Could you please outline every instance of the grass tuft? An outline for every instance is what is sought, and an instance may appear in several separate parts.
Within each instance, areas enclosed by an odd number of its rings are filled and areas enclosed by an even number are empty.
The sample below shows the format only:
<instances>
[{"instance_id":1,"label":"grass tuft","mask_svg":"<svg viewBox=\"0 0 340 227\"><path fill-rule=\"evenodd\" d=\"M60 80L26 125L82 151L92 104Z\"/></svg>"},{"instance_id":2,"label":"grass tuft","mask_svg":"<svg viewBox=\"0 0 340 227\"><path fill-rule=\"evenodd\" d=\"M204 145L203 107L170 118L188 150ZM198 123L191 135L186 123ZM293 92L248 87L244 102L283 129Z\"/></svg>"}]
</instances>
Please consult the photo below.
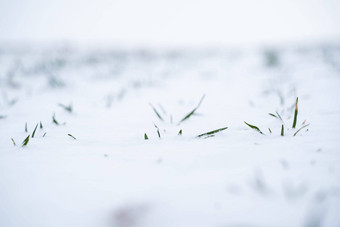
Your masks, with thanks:
<instances>
[{"instance_id":1,"label":"grass tuft","mask_svg":"<svg viewBox=\"0 0 340 227\"><path fill-rule=\"evenodd\" d=\"M203 95L200 101L196 107L182 119L178 124L178 125L182 123L184 121L188 119L193 115L194 115L197 109L199 108L205 97L205 95Z\"/></svg>"},{"instance_id":2,"label":"grass tuft","mask_svg":"<svg viewBox=\"0 0 340 227\"><path fill-rule=\"evenodd\" d=\"M244 121L245 124L251 128L259 132L259 133L264 135L264 134L257 126L253 125L250 124Z\"/></svg>"},{"instance_id":3,"label":"grass tuft","mask_svg":"<svg viewBox=\"0 0 340 227\"><path fill-rule=\"evenodd\" d=\"M27 146L27 145L29 141L30 135L28 135L24 140L22 143L22 147Z\"/></svg>"},{"instance_id":4,"label":"grass tuft","mask_svg":"<svg viewBox=\"0 0 340 227\"><path fill-rule=\"evenodd\" d=\"M147 140L149 139L146 133L144 133L144 139Z\"/></svg>"},{"instance_id":5,"label":"grass tuft","mask_svg":"<svg viewBox=\"0 0 340 227\"><path fill-rule=\"evenodd\" d=\"M229 127L223 127L225 128L220 128L215 130L204 133L201 134L196 137L197 138L205 136L209 136L210 137L215 135L213 134L215 134L222 131L227 129Z\"/></svg>"},{"instance_id":6,"label":"grass tuft","mask_svg":"<svg viewBox=\"0 0 340 227\"><path fill-rule=\"evenodd\" d=\"M178 133L178 135L182 135L182 128Z\"/></svg>"}]
</instances>

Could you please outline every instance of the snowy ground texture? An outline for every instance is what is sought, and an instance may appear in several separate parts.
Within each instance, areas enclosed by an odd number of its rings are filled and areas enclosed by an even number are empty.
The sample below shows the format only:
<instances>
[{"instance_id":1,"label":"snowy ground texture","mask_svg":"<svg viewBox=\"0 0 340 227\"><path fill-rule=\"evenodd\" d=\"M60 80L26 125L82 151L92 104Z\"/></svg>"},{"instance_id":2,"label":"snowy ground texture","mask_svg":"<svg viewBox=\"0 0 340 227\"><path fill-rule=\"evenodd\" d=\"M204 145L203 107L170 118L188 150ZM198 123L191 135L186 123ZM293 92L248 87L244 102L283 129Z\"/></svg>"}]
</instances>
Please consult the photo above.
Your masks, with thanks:
<instances>
[{"instance_id":1,"label":"snowy ground texture","mask_svg":"<svg viewBox=\"0 0 340 227\"><path fill-rule=\"evenodd\" d=\"M316 227L321 226L340 227L340 47L331 45L294 47L248 50L161 50L77 49L62 47L29 48L1 47L0 53L0 227L172 227L254 227L293 226ZM229 127L211 137L194 138L198 135L221 127ZM292 129L295 101L299 97L297 127ZM204 94L204 99L194 115L178 124L180 120L195 108ZM280 114L284 125L284 136L281 136L281 120L267 113ZM247 126L244 121L259 127L264 135ZM42 129L38 125L33 139L32 135L36 124L42 121ZM22 147L22 141L31 134L27 145ZM294 136L295 131L304 125L309 125ZM163 122L155 113L150 104L156 109ZM66 109L71 103L72 111ZM155 124L159 129L160 139ZM177 134L182 128L182 135ZM145 132L149 139L144 139Z\"/></svg>"}]
</instances>

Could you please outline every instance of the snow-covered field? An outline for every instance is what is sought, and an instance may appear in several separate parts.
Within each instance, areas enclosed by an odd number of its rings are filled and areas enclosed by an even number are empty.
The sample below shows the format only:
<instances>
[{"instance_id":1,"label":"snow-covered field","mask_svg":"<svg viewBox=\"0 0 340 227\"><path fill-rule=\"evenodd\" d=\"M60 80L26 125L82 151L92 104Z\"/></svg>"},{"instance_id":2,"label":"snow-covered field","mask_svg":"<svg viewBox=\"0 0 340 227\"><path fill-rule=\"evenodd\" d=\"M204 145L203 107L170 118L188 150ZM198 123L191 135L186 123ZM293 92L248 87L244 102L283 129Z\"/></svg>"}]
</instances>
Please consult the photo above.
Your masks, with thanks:
<instances>
[{"instance_id":1,"label":"snow-covered field","mask_svg":"<svg viewBox=\"0 0 340 227\"><path fill-rule=\"evenodd\" d=\"M288 47L264 49L230 50L209 49L171 50L80 49L54 46L41 48L1 47L0 54L0 227L128 227L132 226L159 227L225 227L276 226L335 227L340 225L340 47L335 45L316 45L305 47ZM229 128L212 136L196 138L197 135L223 127ZM296 129L292 128L296 97L299 97ZM197 106L204 94L204 99L193 115L178 123ZM281 136L281 120L268 114L281 115L284 126L284 136ZM244 122L258 126L264 135L247 126ZM28 135L32 135L25 147L21 144ZM38 126L32 139L34 128L41 122L43 127ZM307 125L297 135L293 136L298 129ZM155 114L151 104L163 120ZM144 139L145 132L149 140Z\"/></svg>"}]
</instances>

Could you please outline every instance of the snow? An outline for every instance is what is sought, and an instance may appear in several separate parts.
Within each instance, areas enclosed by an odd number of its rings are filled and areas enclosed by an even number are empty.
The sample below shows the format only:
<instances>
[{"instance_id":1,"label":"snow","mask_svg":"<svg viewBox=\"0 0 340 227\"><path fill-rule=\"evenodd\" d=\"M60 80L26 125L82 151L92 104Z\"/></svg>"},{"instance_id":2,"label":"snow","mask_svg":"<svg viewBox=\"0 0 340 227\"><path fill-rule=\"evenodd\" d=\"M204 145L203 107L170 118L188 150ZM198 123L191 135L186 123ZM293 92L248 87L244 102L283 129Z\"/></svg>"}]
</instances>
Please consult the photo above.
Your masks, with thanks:
<instances>
[{"instance_id":1,"label":"snow","mask_svg":"<svg viewBox=\"0 0 340 227\"><path fill-rule=\"evenodd\" d=\"M340 127L340 47L336 45L315 45L301 47L291 46L261 49L145 49L75 48L59 45L38 48L4 47L0 48L0 115L4 116L0 121L0 227L38 226L76 227L183 226L340 226ZM43 126L24 148L21 143L41 120ZM177 123L196 106L204 94L206 95L196 114L179 125ZM209 138L194 138L199 134L223 127L229 128ZM292 129L295 98L299 97L297 129ZM282 116L285 128L285 137L280 136L281 121L267 114L277 112ZM245 125L244 121L259 127L265 135L259 133ZM73 112L69 113L59 106L60 103L66 105L72 104ZM304 120L310 125L293 136ZM164 122L159 119L150 106L150 102L164 118ZM157 134L154 124L160 128L161 139ZM60 126L52 123L53 113ZM184 130L182 136L177 135L180 129ZM148 134L149 140L144 140L144 133ZM13 146L12 137L18 146ZM24 132L27 121L28 132Z\"/></svg>"}]
</instances>

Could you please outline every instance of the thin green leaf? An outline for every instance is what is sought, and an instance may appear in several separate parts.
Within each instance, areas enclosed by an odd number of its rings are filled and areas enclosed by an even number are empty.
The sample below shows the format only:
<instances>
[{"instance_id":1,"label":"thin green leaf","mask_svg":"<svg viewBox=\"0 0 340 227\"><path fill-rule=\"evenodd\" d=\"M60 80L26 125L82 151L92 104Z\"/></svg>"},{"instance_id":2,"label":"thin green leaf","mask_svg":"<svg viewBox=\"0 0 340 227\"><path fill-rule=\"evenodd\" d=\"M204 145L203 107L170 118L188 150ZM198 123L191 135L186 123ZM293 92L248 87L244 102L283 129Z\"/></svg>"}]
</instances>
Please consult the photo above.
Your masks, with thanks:
<instances>
[{"instance_id":1,"label":"thin green leaf","mask_svg":"<svg viewBox=\"0 0 340 227\"><path fill-rule=\"evenodd\" d=\"M272 113L268 113L269 115L282 121L280 122L284 122L283 121L279 113L276 111L276 115Z\"/></svg>"},{"instance_id":2,"label":"thin green leaf","mask_svg":"<svg viewBox=\"0 0 340 227\"><path fill-rule=\"evenodd\" d=\"M56 120L55 115L54 113L52 117L52 122L57 125L65 125L66 123L65 122L62 124L61 124Z\"/></svg>"},{"instance_id":3,"label":"thin green leaf","mask_svg":"<svg viewBox=\"0 0 340 227\"><path fill-rule=\"evenodd\" d=\"M25 124L25 132L28 132L27 127L27 121Z\"/></svg>"},{"instance_id":4,"label":"thin green leaf","mask_svg":"<svg viewBox=\"0 0 340 227\"><path fill-rule=\"evenodd\" d=\"M272 132L270 128L269 127L268 129L271 134Z\"/></svg>"},{"instance_id":5,"label":"thin green leaf","mask_svg":"<svg viewBox=\"0 0 340 227\"><path fill-rule=\"evenodd\" d=\"M161 121L165 121L164 120L155 107L150 103L149 104L151 108L152 108L154 112Z\"/></svg>"},{"instance_id":6,"label":"thin green leaf","mask_svg":"<svg viewBox=\"0 0 340 227\"><path fill-rule=\"evenodd\" d=\"M294 115L294 119L292 127L293 128L297 127L296 126L297 121L298 109L298 98L296 98L295 110Z\"/></svg>"},{"instance_id":7,"label":"thin green leaf","mask_svg":"<svg viewBox=\"0 0 340 227\"><path fill-rule=\"evenodd\" d=\"M59 125L59 122L56 120L55 115L54 113L52 117L52 122L57 125Z\"/></svg>"},{"instance_id":8,"label":"thin green leaf","mask_svg":"<svg viewBox=\"0 0 340 227\"><path fill-rule=\"evenodd\" d=\"M281 136L284 136L284 125L282 123L281 132Z\"/></svg>"},{"instance_id":9,"label":"thin green leaf","mask_svg":"<svg viewBox=\"0 0 340 227\"><path fill-rule=\"evenodd\" d=\"M45 137L47 133L45 132L43 135L43 137Z\"/></svg>"},{"instance_id":10,"label":"thin green leaf","mask_svg":"<svg viewBox=\"0 0 340 227\"><path fill-rule=\"evenodd\" d=\"M276 113L279 119L283 122L282 118L278 112L276 110Z\"/></svg>"},{"instance_id":11,"label":"thin green leaf","mask_svg":"<svg viewBox=\"0 0 340 227\"><path fill-rule=\"evenodd\" d=\"M14 146L16 146L16 144L13 138L11 138L12 141Z\"/></svg>"},{"instance_id":12,"label":"thin green leaf","mask_svg":"<svg viewBox=\"0 0 340 227\"><path fill-rule=\"evenodd\" d=\"M66 111L70 113L74 112L73 111L72 104L70 104L67 106L63 104L59 103L58 106L62 108Z\"/></svg>"},{"instance_id":13,"label":"thin green leaf","mask_svg":"<svg viewBox=\"0 0 340 227\"><path fill-rule=\"evenodd\" d=\"M182 128L178 133L178 135L182 135Z\"/></svg>"},{"instance_id":14,"label":"thin green leaf","mask_svg":"<svg viewBox=\"0 0 340 227\"><path fill-rule=\"evenodd\" d=\"M22 143L22 147L27 146L27 145L29 141L30 135L28 135L24 140Z\"/></svg>"},{"instance_id":15,"label":"thin green leaf","mask_svg":"<svg viewBox=\"0 0 340 227\"><path fill-rule=\"evenodd\" d=\"M200 134L201 135L195 136L198 138L204 136L210 136L214 134L227 129L229 127L223 127L225 128L220 128L215 130Z\"/></svg>"},{"instance_id":16,"label":"thin green leaf","mask_svg":"<svg viewBox=\"0 0 340 227\"><path fill-rule=\"evenodd\" d=\"M182 119L178 124L178 125L182 123L184 121L188 119L193 115L194 115L197 109L199 108L205 97L205 95L203 95L200 101L196 107Z\"/></svg>"},{"instance_id":17,"label":"thin green leaf","mask_svg":"<svg viewBox=\"0 0 340 227\"><path fill-rule=\"evenodd\" d=\"M311 124L308 124L303 126L295 132L293 136L295 136L304 128L310 125Z\"/></svg>"},{"instance_id":18,"label":"thin green leaf","mask_svg":"<svg viewBox=\"0 0 340 227\"><path fill-rule=\"evenodd\" d=\"M144 133L144 139L147 140L149 139L146 133Z\"/></svg>"},{"instance_id":19,"label":"thin green leaf","mask_svg":"<svg viewBox=\"0 0 340 227\"><path fill-rule=\"evenodd\" d=\"M32 134L32 138L34 138L35 133L38 126L38 124L37 124Z\"/></svg>"},{"instance_id":20,"label":"thin green leaf","mask_svg":"<svg viewBox=\"0 0 340 227\"><path fill-rule=\"evenodd\" d=\"M245 124L251 128L259 132L259 133L264 135L262 132L257 126L253 125L250 124L244 121Z\"/></svg>"},{"instance_id":21,"label":"thin green leaf","mask_svg":"<svg viewBox=\"0 0 340 227\"><path fill-rule=\"evenodd\" d=\"M40 123L40 129L43 129L43 126L41 120Z\"/></svg>"},{"instance_id":22,"label":"thin green leaf","mask_svg":"<svg viewBox=\"0 0 340 227\"><path fill-rule=\"evenodd\" d=\"M71 134L66 134L75 140L78 140Z\"/></svg>"},{"instance_id":23,"label":"thin green leaf","mask_svg":"<svg viewBox=\"0 0 340 227\"><path fill-rule=\"evenodd\" d=\"M167 115L167 113L164 107L160 104L158 104L158 105L162 111L163 113L163 114Z\"/></svg>"},{"instance_id":24,"label":"thin green leaf","mask_svg":"<svg viewBox=\"0 0 340 227\"><path fill-rule=\"evenodd\" d=\"M273 117L278 118L278 116L276 116L276 115L272 113L268 113L269 115Z\"/></svg>"},{"instance_id":25,"label":"thin green leaf","mask_svg":"<svg viewBox=\"0 0 340 227\"><path fill-rule=\"evenodd\" d=\"M155 123L154 125L157 130L158 137L161 138L160 132L158 127Z\"/></svg>"}]
</instances>

